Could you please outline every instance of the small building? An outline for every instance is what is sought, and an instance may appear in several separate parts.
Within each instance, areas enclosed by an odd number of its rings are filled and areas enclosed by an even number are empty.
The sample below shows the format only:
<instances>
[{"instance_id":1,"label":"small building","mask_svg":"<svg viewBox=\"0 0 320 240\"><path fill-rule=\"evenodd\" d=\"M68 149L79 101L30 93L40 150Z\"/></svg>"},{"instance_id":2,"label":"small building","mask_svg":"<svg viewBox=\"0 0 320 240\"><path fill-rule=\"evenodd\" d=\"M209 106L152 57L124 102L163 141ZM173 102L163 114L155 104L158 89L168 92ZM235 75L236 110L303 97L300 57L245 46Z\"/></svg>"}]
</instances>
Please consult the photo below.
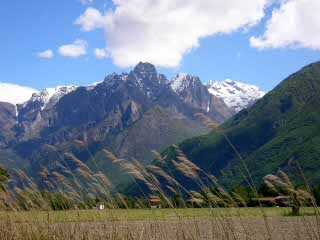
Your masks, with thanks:
<instances>
[{"instance_id":1,"label":"small building","mask_svg":"<svg viewBox=\"0 0 320 240\"><path fill-rule=\"evenodd\" d=\"M103 203L98 203L97 206L97 210L101 211L105 209L105 204Z\"/></svg>"},{"instance_id":2,"label":"small building","mask_svg":"<svg viewBox=\"0 0 320 240\"><path fill-rule=\"evenodd\" d=\"M253 199L261 203L262 206L270 207L272 206L285 207L289 207L291 202L291 198L288 196L279 196L275 197L271 197L259 198Z\"/></svg>"},{"instance_id":3,"label":"small building","mask_svg":"<svg viewBox=\"0 0 320 240\"><path fill-rule=\"evenodd\" d=\"M291 202L292 204L291 197L289 196L279 196L275 198L276 205L280 207L288 207L292 205Z\"/></svg>"},{"instance_id":4,"label":"small building","mask_svg":"<svg viewBox=\"0 0 320 240\"><path fill-rule=\"evenodd\" d=\"M161 207L161 199L159 197L155 196L151 196L149 199L149 203L151 208L156 209L160 209Z\"/></svg>"}]
</instances>

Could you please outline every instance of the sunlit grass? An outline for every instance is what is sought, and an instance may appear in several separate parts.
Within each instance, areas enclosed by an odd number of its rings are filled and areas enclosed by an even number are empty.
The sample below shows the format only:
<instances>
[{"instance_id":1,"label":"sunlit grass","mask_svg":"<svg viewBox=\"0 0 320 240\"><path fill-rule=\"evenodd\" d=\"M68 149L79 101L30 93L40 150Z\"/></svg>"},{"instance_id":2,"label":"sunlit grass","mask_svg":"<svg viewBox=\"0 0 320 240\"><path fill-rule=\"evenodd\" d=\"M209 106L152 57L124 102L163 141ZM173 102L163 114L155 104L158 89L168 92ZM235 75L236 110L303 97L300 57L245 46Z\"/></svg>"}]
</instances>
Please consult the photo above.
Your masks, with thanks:
<instances>
[{"instance_id":1,"label":"sunlit grass","mask_svg":"<svg viewBox=\"0 0 320 240\"><path fill-rule=\"evenodd\" d=\"M79 222L91 222L114 221L133 221L162 220L193 219L193 218L200 219L206 219L222 217L238 217L240 216L246 218L263 218L261 211L257 208L194 208L196 209L189 208L185 209L175 209L174 211L171 209L109 209L101 211L95 210L81 210L59 211L38 211L16 212L0 212L0 218L3 221L10 219L11 222L21 223L44 222L48 221L48 216L50 223ZM265 208L264 211L267 217L281 217L290 216L291 208ZM314 208L303 208L301 211L302 215L314 215Z\"/></svg>"}]
</instances>

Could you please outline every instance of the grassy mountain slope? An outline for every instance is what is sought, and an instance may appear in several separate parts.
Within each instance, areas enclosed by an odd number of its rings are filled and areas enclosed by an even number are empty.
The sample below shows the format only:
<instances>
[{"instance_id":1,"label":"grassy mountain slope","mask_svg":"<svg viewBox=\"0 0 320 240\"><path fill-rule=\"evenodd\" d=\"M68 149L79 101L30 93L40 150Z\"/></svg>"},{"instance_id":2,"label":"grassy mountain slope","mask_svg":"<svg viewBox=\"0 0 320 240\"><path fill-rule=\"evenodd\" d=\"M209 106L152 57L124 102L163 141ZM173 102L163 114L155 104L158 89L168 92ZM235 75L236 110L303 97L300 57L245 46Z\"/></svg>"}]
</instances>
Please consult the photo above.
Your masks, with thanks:
<instances>
[{"instance_id":1,"label":"grassy mountain slope","mask_svg":"<svg viewBox=\"0 0 320 240\"><path fill-rule=\"evenodd\" d=\"M289 77L252 107L241 112L221 126L224 132L244 159L254 179L260 182L262 177L281 168L293 172L297 172L297 166L301 165L306 176L313 182L320 183L320 177L318 173L320 169L320 63L314 63ZM192 161L207 171L221 177L221 181L228 184L243 182L244 171L241 162L221 133L214 131L209 134L184 141L179 146ZM172 159L176 156L172 146L163 153Z\"/></svg>"}]
</instances>

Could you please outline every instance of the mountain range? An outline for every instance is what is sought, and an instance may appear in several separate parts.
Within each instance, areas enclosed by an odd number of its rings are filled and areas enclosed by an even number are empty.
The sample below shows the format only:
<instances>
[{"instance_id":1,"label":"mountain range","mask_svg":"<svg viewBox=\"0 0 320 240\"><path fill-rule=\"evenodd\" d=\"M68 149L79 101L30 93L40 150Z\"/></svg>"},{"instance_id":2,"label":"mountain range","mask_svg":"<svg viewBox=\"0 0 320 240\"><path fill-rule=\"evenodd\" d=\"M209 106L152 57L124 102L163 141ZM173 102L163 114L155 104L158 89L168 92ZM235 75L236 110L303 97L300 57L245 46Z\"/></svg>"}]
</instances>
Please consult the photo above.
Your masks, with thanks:
<instances>
[{"instance_id":1,"label":"mountain range","mask_svg":"<svg viewBox=\"0 0 320 240\"><path fill-rule=\"evenodd\" d=\"M251 86L235 82L229 85L229 81L219 87L213 83L205 87L198 77L180 74L170 81L163 75L158 73L155 67L148 63L140 63L129 73L107 75L103 82L87 87L77 87L73 86L48 89L33 94L29 100L21 104L0 103L0 164L9 170L15 169L11 176L22 176L21 169L41 188L58 189L57 181L58 177L70 180L75 178L69 174L84 174L80 171L86 166L91 175L101 172L111 179L114 186L120 183L126 178L121 175L121 171L113 166L108 156L104 155L104 150L108 150L120 158L131 160L136 159L143 164L149 164L153 158L152 150L161 151L171 145L192 137L207 134L211 130L197 118L196 114L202 114L219 124L230 118L238 111L251 105L264 94L259 89ZM10 183L22 187L26 181L19 181L13 177ZM83 180L81 184L94 189L87 181ZM228 92L224 98L223 92ZM79 184L73 181L72 185ZM229 89L223 90L224 86Z\"/></svg>"}]
</instances>

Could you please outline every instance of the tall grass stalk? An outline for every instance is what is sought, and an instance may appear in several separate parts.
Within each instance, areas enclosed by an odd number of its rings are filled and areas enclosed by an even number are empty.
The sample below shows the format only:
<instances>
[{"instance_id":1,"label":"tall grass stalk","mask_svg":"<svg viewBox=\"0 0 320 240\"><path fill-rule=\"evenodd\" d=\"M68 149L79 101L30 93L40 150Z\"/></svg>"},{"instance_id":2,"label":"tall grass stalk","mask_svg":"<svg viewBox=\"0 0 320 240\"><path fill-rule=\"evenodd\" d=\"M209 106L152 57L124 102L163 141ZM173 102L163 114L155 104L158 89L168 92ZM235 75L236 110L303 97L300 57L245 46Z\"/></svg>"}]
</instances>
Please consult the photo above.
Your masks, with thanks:
<instances>
[{"instance_id":1,"label":"tall grass stalk","mask_svg":"<svg viewBox=\"0 0 320 240\"><path fill-rule=\"evenodd\" d=\"M264 209L259 199L257 210L248 208L246 201L236 192L229 192L220 184L217 178L191 161L178 146L173 146L177 155L176 159L169 160L164 156L154 151L158 163L145 166L135 159L121 159L106 149L102 151L109 160L131 178L138 190L137 196L129 200L127 196L115 191L111 181L103 170L99 168L94 156L83 141L76 142L88 151L93 164L93 170L87 165L71 153L61 153L51 146L47 146L50 150L55 152L60 161L58 167L63 170L64 175L52 168L42 166L38 177L44 185L39 187L34 179L21 170L15 170L16 182L16 187L7 192L1 193L1 198L5 212L0 212L0 240L41 239L45 240L76 239L110 239L114 240L123 239L176 239L180 240L199 239L298 239L302 237L306 239L320 239L319 228L319 212L314 198L310 197L315 216L288 217L284 219L282 209L273 209L282 213L274 217L268 209ZM294 200L299 202L305 194L301 189L296 189L285 172L279 172L277 176L265 178L266 184L280 193L279 186L287 192ZM207 118L202 120L222 135L244 168L244 179L258 200L259 194L245 161L225 132ZM150 209L149 197L157 196L166 209L160 210ZM196 189L192 190L185 186L183 180L176 178L174 172L193 182ZM302 171L302 167L298 165L307 186L307 193L311 196L311 189ZM102 211L94 210L98 203L104 203L107 208ZM67 211L55 211L55 206ZM169 163L172 169L162 168ZM44 186L51 192L43 192ZM253 210L255 214L247 216Z\"/></svg>"}]
</instances>

